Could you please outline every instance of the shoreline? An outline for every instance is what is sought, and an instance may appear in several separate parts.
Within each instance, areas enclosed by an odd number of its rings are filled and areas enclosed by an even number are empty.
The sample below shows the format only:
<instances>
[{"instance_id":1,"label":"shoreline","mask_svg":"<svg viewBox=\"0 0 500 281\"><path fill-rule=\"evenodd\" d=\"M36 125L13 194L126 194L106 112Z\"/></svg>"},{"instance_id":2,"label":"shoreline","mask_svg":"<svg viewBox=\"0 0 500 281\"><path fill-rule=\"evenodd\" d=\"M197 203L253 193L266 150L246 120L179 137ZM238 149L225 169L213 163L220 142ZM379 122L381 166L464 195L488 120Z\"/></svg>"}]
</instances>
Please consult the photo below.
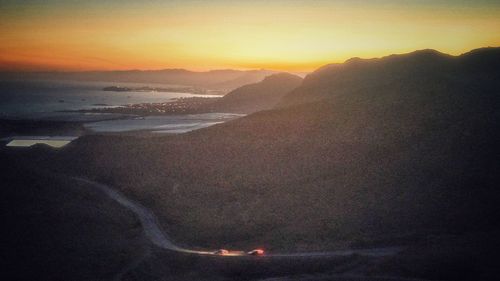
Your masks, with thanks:
<instances>
[{"instance_id":1,"label":"shoreline","mask_svg":"<svg viewBox=\"0 0 500 281\"><path fill-rule=\"evenodd\" d=\"M71 120L66 120L58 118L39 119L33 118L26 119L0 118L0 139L31 137L53 137L58 136L79 137L89 135L163 136L169 134L181 134L226 122L244 116L240 114L214 112L210 113L184 113L156 115L151 114L147 115L139 115L112 113L105 118L89 119L88 120L75 118Z\"/></svg>"}]
</instances>

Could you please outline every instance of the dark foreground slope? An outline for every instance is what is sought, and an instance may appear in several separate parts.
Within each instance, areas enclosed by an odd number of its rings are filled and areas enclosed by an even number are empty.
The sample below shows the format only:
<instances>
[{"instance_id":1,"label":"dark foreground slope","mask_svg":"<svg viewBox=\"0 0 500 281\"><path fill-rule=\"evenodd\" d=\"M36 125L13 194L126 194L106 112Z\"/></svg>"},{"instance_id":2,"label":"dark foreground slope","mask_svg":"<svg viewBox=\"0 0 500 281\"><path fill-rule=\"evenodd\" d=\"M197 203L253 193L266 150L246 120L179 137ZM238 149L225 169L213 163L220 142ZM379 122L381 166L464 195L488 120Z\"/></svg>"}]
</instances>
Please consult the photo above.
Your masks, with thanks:
<instances>
[{"instance_id":1,"label":"dark foreground slope","mask_svg":"<svg viewBox=\"0 0 500 281\"><path fill-rule=\"evenodd\" d=\"M89 136L81 138L49 159L51 168L85 176L111 184L154 209L177 242L211 248L227 247L248 248L263 246L273 251L324 249L330 247L410 244L415 245L400 258L389 262L377 271L397 271L404 275L437 279L454 279L458 276L466 280L491 280L496 250L491 243L498 232L499 168L498 92L499 88L499 49L478 50L457 58L428 51L370 61L353 60L357 67L341 65L339 70L323 76L324 68L312 74L300 88L300 100L290 97L284 108L256 113L244 118L181 136L148 138ZM46 165L48 159L40 157L37 161Z\"/></svg>"},{"instance_id":2,"label":"dark foreground slope","mask_svg":"<svg viewBox=\"0 0 500 281\"><path fill-rule=\"evenodd\" d=\"M226 95L214 103L209 105L211 111L233 112L242 113L251 113L263 110L267 110L272 108L278 104L282 97L300 85L302 81L300 77L286 73L280 73L278 74L274 74L257 83L246 85L236 89Z\"/></svg>"},{"instance_id":3,"label":"dark foreground slope","mask_svg":"<svg viewBox=\"0 0 500 281\"><path fill-rule=\"evenodd\" d=\"M9 153L0 150L1 183L0 198L2 213L2 280L114 280L139 263L148 255L149 243L143 235L140 223L134 215L90 186L73 181L66 177L48 175L28 169Z\"/></svg>"}]
</instances>

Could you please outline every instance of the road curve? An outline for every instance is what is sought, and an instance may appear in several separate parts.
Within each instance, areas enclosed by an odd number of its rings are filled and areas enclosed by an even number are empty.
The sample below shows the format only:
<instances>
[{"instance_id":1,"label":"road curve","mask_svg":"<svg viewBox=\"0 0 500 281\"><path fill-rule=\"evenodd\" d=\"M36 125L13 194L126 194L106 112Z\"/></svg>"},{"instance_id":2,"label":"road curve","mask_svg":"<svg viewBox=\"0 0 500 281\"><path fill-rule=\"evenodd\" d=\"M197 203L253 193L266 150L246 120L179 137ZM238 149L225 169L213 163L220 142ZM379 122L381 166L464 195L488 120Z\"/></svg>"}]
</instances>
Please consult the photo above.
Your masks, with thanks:
<instances>
[{"instance_id":1,"label":"road curve","mask_svg":"<svg viewBox=\"0 0 500 281\"><path fill-rule=\"evenodd\" d=\"M211 254L213 252L203 251L198 251L181 248L174 244L170 238L160 227L156 216L147 208L137 202L134 202L121 193L104 184L98 183L87 179L76 177L72 177L74 180L91 185L98 189L107 195L107 196L136 214L142 225L146 237L155 245L161 248L179 252L198 254L202 255Z\"/></svg>"},{"instance_id":2,"label":"road curve","mask_svg":"<svg viewBox=\"0 0 500 281\"><path fill-rule=\"evenodd\" d=\"M178 252L202 255L208 255L219 256L213 251L201 251L182 248L174 244L170 238L161 228L156 217L153 212L139 203L131 200L121 193L106 185L83 178L77 177L71 177L75 180L93 186L115 201L136 214L141 223L145 234L150 241L155 245L161 248ZM384 248L360 249L321 252L288 253L278 254L266 254L266 257L322 257L343 256L347 256L355 254L367 256L386 256L393 255L402 250L398 247L388 247ZM232 256L246 256L245 254L231 255Z\"/></svg>"}]
</instances>

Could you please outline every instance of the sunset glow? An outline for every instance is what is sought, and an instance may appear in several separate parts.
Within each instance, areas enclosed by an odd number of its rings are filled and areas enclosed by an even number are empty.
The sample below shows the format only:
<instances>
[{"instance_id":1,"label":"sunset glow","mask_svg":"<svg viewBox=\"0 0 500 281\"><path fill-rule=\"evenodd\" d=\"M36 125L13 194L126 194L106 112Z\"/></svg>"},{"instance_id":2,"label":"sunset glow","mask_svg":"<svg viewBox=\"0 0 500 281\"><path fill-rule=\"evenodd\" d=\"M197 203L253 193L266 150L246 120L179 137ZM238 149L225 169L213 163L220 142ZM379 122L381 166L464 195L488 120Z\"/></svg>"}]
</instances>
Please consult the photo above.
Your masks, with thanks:
<instances>
[{"instance_id":1,"label":"sunset glow","mask_svg":"<svg viewBox=\"0 0 500 281\"><path fill-rule=\"evenodd\" d=\"M326 63L340 62L354 56L375 57L393 53L401 53L430 47L451 54L459 54L474 48L500 45L500 4L496 1L451 1L457 5L436 1L281 1L152 1L136 3L129 1L52 1L0 2L0 70L93 70L182 68L201 70L224 68L245 69L261 68L294 71L310 71Z\"/></svg>"}]
</instances>

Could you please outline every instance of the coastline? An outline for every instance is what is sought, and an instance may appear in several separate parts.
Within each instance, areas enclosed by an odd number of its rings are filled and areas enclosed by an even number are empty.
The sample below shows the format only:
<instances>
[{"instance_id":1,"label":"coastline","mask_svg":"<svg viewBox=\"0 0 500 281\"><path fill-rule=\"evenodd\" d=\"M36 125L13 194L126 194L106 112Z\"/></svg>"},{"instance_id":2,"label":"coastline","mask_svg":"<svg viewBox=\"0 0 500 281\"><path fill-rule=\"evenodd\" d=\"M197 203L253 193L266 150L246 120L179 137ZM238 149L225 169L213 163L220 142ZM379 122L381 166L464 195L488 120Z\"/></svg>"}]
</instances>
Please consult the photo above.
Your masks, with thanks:
<instances>
[{"instance_id":1,"label":"coastline","mask_svg":"<svg viewBox=\"0 0 500 281\"><path fill-rule=\"evenodd\" d=\"M145 136L172 134L180 134L222 123L244 116L245 114L214 112L208 112L204 110L199 110L194 107L200 105L195 98L194 102L191 98L187 103L193 107L185 110L179 110L178 103L163 103L159 104L151 103L135 104L128 107L120 108L95 109L88 111L73 111L55 112L25 117L0 117L0 139L28 136L51 137L57 136L80 137L84 135L122 135ZM162 111L153 110L163 106L166 110ZM182 99L181 103L186 102Z\"/></svg>"},{"instance_id":2,"label":"coastline","mask_svg":"<svg viewBox=\"0 0 500 281\"><path fill-rule=\"evenodd\" d=\"M155 103L139 103L131 104L115 107L97 107L88 109L60 111L63 112L84 113L117 114L122 114L143 116L158 115L168 115L191 114L196 114L211 113L215 112L213 106L221 97L183 97L174 99L171 101ZM234 114L238 112L230 112Z\"/></svg>"}]
</instances>

